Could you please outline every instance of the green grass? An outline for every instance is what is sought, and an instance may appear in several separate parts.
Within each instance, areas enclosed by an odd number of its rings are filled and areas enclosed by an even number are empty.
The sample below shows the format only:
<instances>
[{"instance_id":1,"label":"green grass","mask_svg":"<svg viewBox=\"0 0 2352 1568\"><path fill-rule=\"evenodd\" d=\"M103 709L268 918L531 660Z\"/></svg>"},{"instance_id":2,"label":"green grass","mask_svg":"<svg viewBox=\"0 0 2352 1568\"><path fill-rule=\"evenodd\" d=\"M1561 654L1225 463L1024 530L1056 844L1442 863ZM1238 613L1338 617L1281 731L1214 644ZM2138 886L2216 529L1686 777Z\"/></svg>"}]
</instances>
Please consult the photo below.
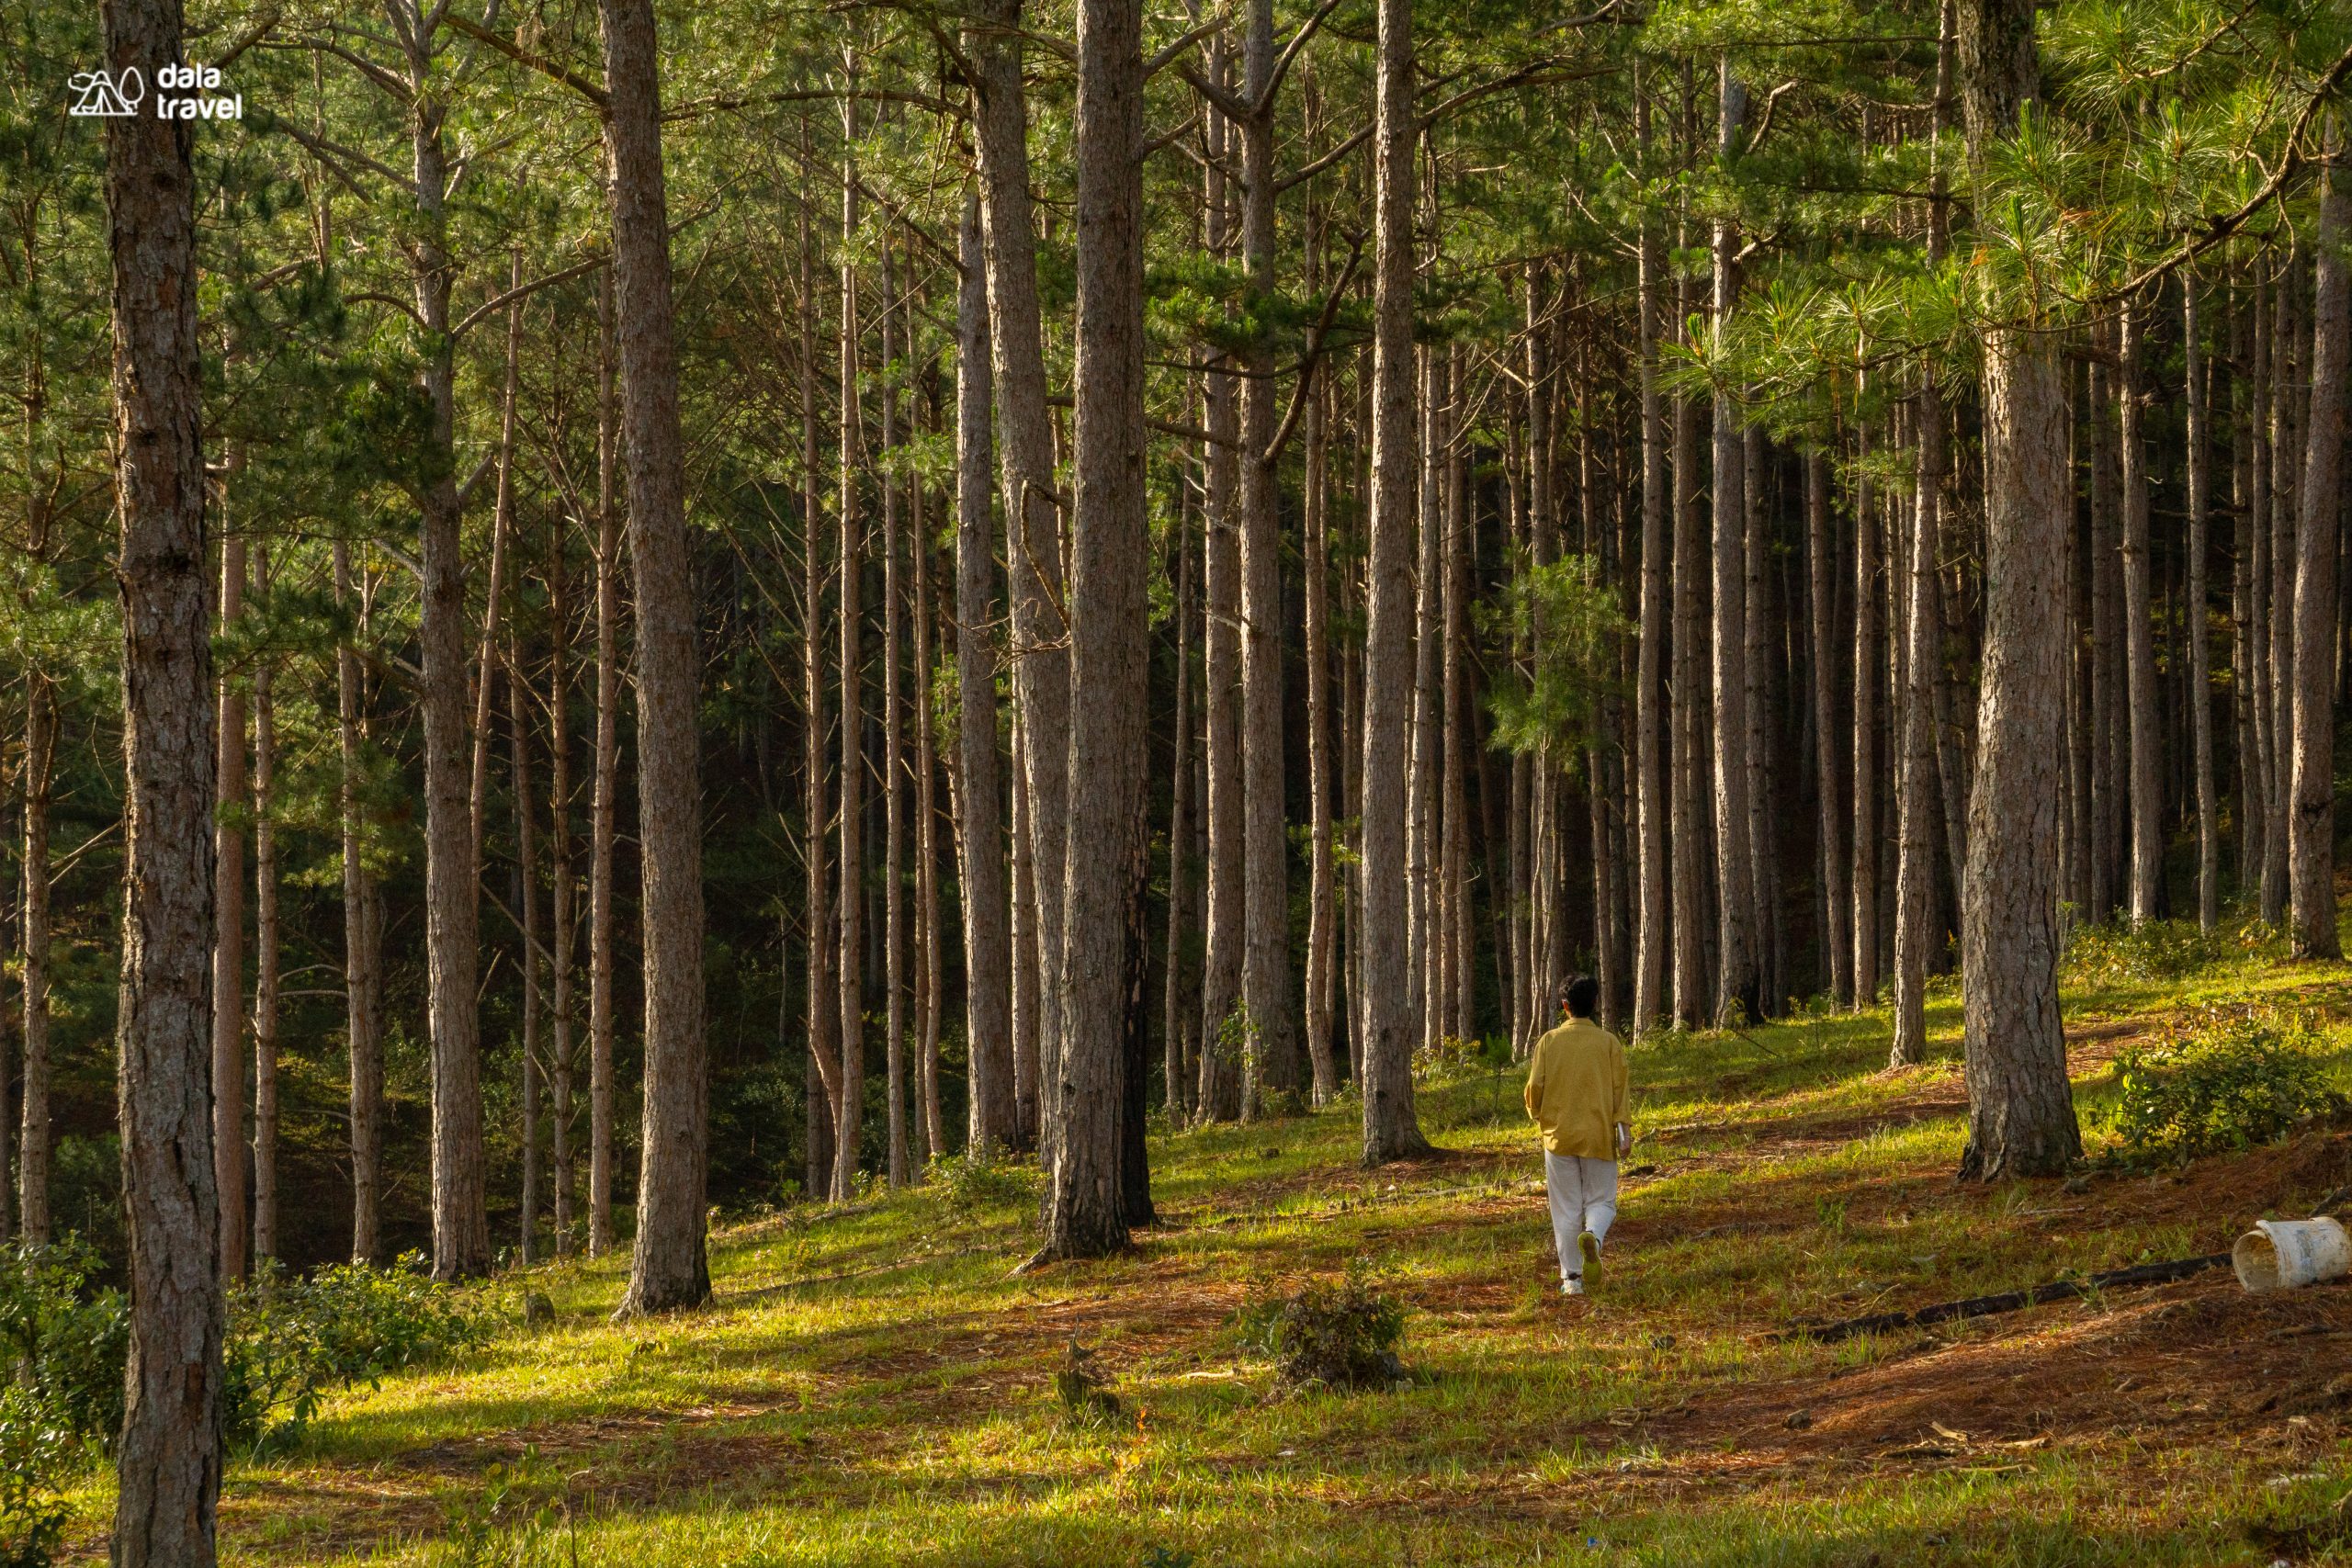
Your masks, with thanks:
<instances>
[{"instance_id":1,"label":"green grass","mask_svg":"<svg viewBox=\"0 0 2352 1568\"><path fill-rule=\"evenodd\" d=\"M612 1325L621 1261L536 1269L560 1325L335 1401L296 1453L231 1469L223 1507L228 1562L612 1565L1108 1563L2195 1564L2270 1562L2283 1540L2305 1561L2347 1561L2325 1513L2352 1484L2352 1405L2320 1387L2352 1358L2352 1289L2245 1298L2224 1275L1925 1332L1826 1345L1766 1338L1794 1317L1837 1317L2003 1290L2059 1275L2217 1249L2266 1209L2288 1212L2351 1174L2328 1132L2173 1172L1962 1189L1950 1179L1962 1139L1956 993L1932 997L1930 1063L1889 1075L1883 1011L1646 1041L1633 1051L1639 1121L1623 1218L1589 1300L1562 1302L1515 1075L1482 1069L1423 1088L1422 1114L1444 1157L1374 1173L1359 1169L1353 1101L1304 1118L1156 1136L1154 1190L1166 1221L1125 1258L1012 1276L1035 1238L1017 1206L958 1216L921 1190L839 1213L812 1209L728 1225L714 1241L715 1308L673 1320ZM1248 1299L1368 1258L1411 1306L1400 1393L1282 1395L1231 1320ZM2345 966L2288 966L2258 942L2205 953L2185 973L2142 979L2127 959L2069 984L2080 1102L2094 1133L2115 1041L2165 1031L2182 1010L2267 998L2341 1007ZM1049 1385L1072 1335L1094 1348L1125 1412L1096 1428L1064 1421Z\"/></svg>"}]
</instances>

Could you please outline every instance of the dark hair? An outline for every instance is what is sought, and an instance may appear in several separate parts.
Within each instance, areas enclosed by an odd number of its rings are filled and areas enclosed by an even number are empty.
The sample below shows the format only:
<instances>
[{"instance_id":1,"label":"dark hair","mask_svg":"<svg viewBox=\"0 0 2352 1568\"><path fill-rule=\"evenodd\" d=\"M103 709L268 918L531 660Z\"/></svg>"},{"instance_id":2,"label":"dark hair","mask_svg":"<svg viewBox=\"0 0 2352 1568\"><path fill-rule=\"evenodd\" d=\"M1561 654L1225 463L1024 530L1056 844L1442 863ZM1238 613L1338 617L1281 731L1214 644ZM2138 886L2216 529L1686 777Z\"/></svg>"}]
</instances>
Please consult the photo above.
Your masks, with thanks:
<instances>
[{"instance_id":1,"label":"dark hair","mask_svg":"<svg viewBox=\"0 0 2352 1568\"><path fill-rule=\"evenodd\" d=\"M1600 997L1600 983L1591 976L1580 975L1569 980L1562 989L1562 1000L1568 1013L1575 1018L1589 1020L1596 1015Z\"/></svg>"}]
</instances>

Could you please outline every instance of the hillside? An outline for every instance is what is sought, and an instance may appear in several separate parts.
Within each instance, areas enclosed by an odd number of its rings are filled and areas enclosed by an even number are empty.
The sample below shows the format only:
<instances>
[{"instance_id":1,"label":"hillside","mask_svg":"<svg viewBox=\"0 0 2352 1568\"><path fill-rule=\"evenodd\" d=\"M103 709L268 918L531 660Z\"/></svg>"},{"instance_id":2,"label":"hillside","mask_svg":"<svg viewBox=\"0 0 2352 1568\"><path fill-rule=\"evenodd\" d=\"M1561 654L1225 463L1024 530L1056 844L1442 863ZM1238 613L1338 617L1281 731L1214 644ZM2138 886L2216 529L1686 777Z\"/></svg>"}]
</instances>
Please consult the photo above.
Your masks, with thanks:
<instances>
[{"instance_id":1,"label":"hillside","mask_svg":"<svg viewBox=\"0 0 2352 1568\"><path fill-rule=\"evenodd\" d=\"M679 1568L740 1563L1293 1563L1455 1562L2199 1564L2322 1560L2350 1480L2352 1288L2249 1298L2224 1271L1973 1322L1826 1345L1768 1341L1786 1323L1980 1295L2061 1276L2222 1249L2254 1217L2296 1213L2352 1177L2352 1138L2324 1128L2174 1171L1965 1189L1950 1180L1961 1140L1957 999L1938 993L1928 1066L1886 1074L1884 1015L1798 1021L1742 1034L1670 1035L1635 1049L1640 1130L1621 1224L1593 1297L1559 1299L1513 1073L1474 1066L1424 1089L1441 1158L1368 1175L1356 1167L1354 1111L1158 1136L1152 1153L1162 1223L1125 1258L1012 1276L1032 1244L1022 1182L1004 1174L832 1210L808 1208L726 1226L715 1244L717 1308L650 1328L608 1326L621 1268L539 1269L559 1324L335 1404L297 1455L234 1469L222 1510L230 1562L602 1564ZM1233 1325L1252 1298L1367 1258L1408 1305L1407 1386L1389 1393L1271 1395L1271 1369ZM2135 980L2120 950L2096 983L2078 962L2067 995L2073 1076L2095 1132L2124 1044L2158 1038L2200 1008L2273 1004L2346 1014L2346 969L2233 957L2172 982ZM1097 1427L1065 1420L1051 1386L1074 1336L1091 1348L1125 1409Z\"/></svg>"}]
</instances>

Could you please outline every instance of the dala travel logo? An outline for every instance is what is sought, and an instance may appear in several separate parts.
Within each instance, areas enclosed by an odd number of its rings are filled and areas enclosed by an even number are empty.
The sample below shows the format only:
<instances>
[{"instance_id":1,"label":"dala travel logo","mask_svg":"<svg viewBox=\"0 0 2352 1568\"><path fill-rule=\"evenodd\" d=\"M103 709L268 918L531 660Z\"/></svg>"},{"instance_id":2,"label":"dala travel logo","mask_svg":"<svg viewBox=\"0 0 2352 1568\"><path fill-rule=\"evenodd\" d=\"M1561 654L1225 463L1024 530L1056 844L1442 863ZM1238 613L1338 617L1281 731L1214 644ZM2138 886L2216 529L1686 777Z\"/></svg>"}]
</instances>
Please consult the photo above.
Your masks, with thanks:
<instances>
[{"instance_id":1,"label":"dala travel logo","mask_svg":"<svg viewBox=\"0 0 2352 1568\"><path fill-rule=\"evenodd\" d=\"M222 76L218 67L166 64L156 73L157 92L153 101L155 118L166 119L243 119L243 107L242 93L219 94ZM74 96L67 113L75 118L130 118L139 114L147 96L144 79L138 67L125 67L119 75L102 68L77 73L68 82L69 90Z\"/></svg>"}]
</instances>

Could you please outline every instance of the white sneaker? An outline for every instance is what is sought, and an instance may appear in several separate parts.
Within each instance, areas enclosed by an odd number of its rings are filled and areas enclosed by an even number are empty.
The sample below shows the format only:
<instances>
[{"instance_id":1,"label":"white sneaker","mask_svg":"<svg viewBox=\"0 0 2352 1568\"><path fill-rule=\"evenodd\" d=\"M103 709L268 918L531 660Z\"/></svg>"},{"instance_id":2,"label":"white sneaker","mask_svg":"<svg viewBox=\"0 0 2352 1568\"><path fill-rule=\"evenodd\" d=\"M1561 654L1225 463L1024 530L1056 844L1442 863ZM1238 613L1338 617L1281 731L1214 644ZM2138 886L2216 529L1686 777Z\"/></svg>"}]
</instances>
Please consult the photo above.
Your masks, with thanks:
<instances>
[{"instance_id":1,"label":"white sneaker","mask_svg":"<svg viewBox=\"0 0 2352 1568\"><path fill-rule=\"evenodd\" d=\"M1570 1275L1563 1280L1562 1294L1569 1296L1580 1296L1586 1293L1581 1275Z\"/></svg>"}]
</instances>

